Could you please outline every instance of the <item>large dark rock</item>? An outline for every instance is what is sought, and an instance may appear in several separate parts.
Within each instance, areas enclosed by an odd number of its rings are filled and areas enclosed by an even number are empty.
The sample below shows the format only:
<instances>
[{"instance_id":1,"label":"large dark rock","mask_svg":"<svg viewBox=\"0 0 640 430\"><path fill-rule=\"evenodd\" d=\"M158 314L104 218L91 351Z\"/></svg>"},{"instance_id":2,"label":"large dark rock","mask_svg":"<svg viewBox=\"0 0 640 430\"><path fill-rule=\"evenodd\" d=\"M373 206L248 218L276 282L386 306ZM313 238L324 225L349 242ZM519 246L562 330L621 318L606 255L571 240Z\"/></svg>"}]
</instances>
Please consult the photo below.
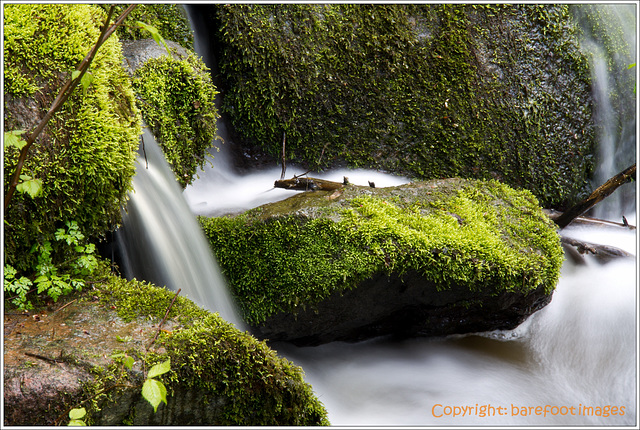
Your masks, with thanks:
<instances>
[{"instance_id":1,"label":"large dark rock","mask_svg":"<svg viewBox=\"0 0 640 430\"><path fill-rule=\"evenodd\" d=\"M310 309L301 310L294 314L282 312L269 317L261 324L252 329L256 336L274 341L286 340L298 345L315 345L335 341L358 341L380 336L391 335L400 337L433 336L479 332L515 328L530 315L548 304L552 297L542 286L529 293L500 291L487 291L472 293L465 287L457 287L446 291L438 292L434 284L414 271L404 276L380 274L374 278L364 281L355 289L344 292L336 292Z\"/></svg>"},{"instance_id":2,"label":"large dark rock","mask_svg":"<svg viewBox=\"0 0 640 430\"><path fill-rule=\"evenodd\" d=\"M560 205L585 193L593 164L595 138L589 65L580 49L579 30L570 13L570 5L446 5L430 4L342 5L230 5L198 5L198 13L207 15L222 83L223 100L222 111L228 114L237 132L237 141L251 154L265 152L280 160L284 132L288 162L304 163L313 169L342 166L375 168L422 179L460 176L479 179L498 179L513 186L529 189L546 206Z\"/></svg>"},{"instance_id":3,"label":"large dark rock","mask_svg":"<svg viewBox=\"0 0 640 430\"><path fill-rule=\"evenodd\" d=\"M541 210L530 193L511 189L500 183L450 179L415 183L390 188L374 188L349 185L339 190L304 192L280 202L265 205L240 215L220 218L201 218L202 224L247 321L257 336L274 341L284 340L300 344L318 344L337 340L356 341L383 335L408 336L434 336L514 328L528 316L548 303L558 278L563 256L555 226Z\"/></svg>"}]
</instances>

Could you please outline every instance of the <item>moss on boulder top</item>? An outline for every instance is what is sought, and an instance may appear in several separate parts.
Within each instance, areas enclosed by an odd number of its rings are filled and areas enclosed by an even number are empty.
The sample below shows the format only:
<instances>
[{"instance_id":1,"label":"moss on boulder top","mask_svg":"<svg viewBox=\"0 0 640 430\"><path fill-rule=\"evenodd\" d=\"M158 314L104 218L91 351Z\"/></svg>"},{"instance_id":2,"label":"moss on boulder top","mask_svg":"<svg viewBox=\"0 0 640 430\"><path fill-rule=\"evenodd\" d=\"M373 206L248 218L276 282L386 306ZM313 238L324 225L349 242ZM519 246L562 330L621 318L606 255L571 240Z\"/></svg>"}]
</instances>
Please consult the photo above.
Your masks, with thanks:
<instances>
[{"instance_id":1,"label":"moss on boulder top","mask_svg":"<svg viewBox=\"0 0 640 430\"><path fill-rule=\"evenodd\" d=\"M93 239L105 234L121 221L120 210L130 188L134 169L135 151L139 144L140 119L129 77L123 68L121 46L116 37L112 36L99 49L89 70L93 78L85 94L81 88L76 89L59 112L54 115L33 145L21 173L42 180L42 191L35 199L24 193L16 193L4 217L6 263L21 271L35 266L35 254L28 253L33 245L52 239L55 231L67 221L76 221L84 235ZM42 119L60 90L77 66L96 42L106 15L100 7L84 4L9 4L4 7L4 130L30 130ZM14 147L4 147L4 186L6 191L17 164L19 151Z\"/></svg>"},{"instance_id":2,"label":"moss on boulder top","mask_svg":"<svg viewBox=\"0 0 640 430\"><path fill-rule=\"evenodd\" d=\"M440 335L458 332L488 330L513 326L548 302L558 279L563 254L554 225L541 210L535 197L527 191L517 191L497 182L450 179L383 188L348 186L334 193L320 191L300 193L283 201L262 206L240 215L200 220L247 321L258 329L258 333L272 340L304 338L300 343L361 338L363 333L374 335L395 333ZM454 315L469 316L468 324L446 324L432 321L430 315L442 314L445 309L453 322ZM341 330L333 337L312 330L324 331L353 319L360 328ZM368 309L385 302L398 302L395 308ZM340 297L354 296L348 307L340 303ZM326 321L324 329L308 321ZM308 325L300 330L292 328L297 324ZM298 330L296 336L286 332ZM381 330L371 328L377 323Z\"/></svg>"},{"instance_id":3,"label":"moss on boulder top","mask_svg":"<svg viewBox=\"0 0 640 430\"><path fill-rule=\"evenodd\" d=\"M112 277L96 284L93 290L67 298L55 305L55 309L37 309L37 319L20 316L5 316L4 359L4 425L58 425L67 423L69 408L86 407L86 422L91 425L198 425L203 426L220 425L280 425L299 426L328 424L326 411L303 378L302 370L247 333L241 332L215 314L203 310L186 298L179 296L170 308L175 293L149 284ZM171 359L171 371L159 377L168 389L167 404L160 404L157 413L140 394L146 371L153 365ZM169 306L170 311L155 342L150 345ZM124 355L136 360L129 371L123 364ZM25 354L25 352L57 360L55 364Z\"/></svg>"},{"instance_id":4,"label":"moss on boulder top","mask_svg":"<svg viewBox=\"0 0 640 430\"><path fill-rule=\"evenodd\" d=\"M594 135L588 63L579 49L576 25L570 15L568 5L494 5L434 4L412 5L287 4L215 5L211 12L217 24L217 58L224 90L223 111L228 113L246 148L257 148L279 158L283 137L286 132L286 160L307 164L312 169L332 167L346 162L350 167L370 167L421 179L456 177L500 180L515 187L530 189L545 206L558 206L585 193L593 164Z\"/></svg>"},{"instance_id":5,"label":"moss on boulder top","mask_svg":"<svg viewBox=\"0 0 640 430\"><path fill-rule=\"evenodd\" d=\"M150 58L136 68L133 74L133 86L138 99L138 104L145 122L149 127L159 144L178 181L183 188L193 181L198 167L203 168L207 157L216 137L218 113L215 103L215 97L218 92L212 82L209 70L201 59L192 53L171 48L172 55L167 55L166 50L162 56ZM131 45L127 44L128 52Z\"/></svg>"}]
</instances>

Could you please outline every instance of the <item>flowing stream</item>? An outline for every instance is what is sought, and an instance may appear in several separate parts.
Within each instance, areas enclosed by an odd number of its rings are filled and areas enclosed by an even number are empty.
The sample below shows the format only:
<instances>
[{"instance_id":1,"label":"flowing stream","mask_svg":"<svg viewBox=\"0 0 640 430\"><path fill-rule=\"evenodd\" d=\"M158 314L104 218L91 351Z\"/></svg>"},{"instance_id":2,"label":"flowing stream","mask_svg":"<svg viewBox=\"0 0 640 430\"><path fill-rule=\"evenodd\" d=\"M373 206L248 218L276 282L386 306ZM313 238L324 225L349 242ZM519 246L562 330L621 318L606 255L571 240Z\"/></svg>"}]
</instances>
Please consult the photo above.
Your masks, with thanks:
<instances>
[{"instance_id":1,"label":"flowing stream","mask_svg":"<svg viewBox=\"0 0 640 430\"><path fill-rule=\"evenodd\" d=\"M135 278L148 281L160 286L165 286L186 296L205 309L219 313L224 319L240 328L244 327L207 241L198 223L186 202L174 175L153 135L145 127L133 182L134 191L130 193L126 211L123 215L123 226L118 232L119 247L123 254L124 270L128 279Z\"/></svg>"},{"instance_id":2,"label":"flowing stream","mask_svg":"<svg viewBox=\"0 0 640 430\"><path fill-rule=\"evenodd\" d=\"M623 259L604 265L587 258L587 264L580 267L566 260L551 303L514 330L427 339L423 338L398 341L379 339L358 343L337 342L317 347L298 347L282 343L272 346L281 354L303 367L308 381L326 407L332 425L541 425L635 425L637 416L637 320L636 259ZM279 166L242 176L225 166L224 153L216 154L215 167L199 171L199 178L181 194L172 177L166 177L166 164L150 135L145 135L146 160L141 156L121 238L128 242L129 273L175 289L182 288L185 295L241 327L214 258L210 252L193 214L212 216L244 210L289 196L294 192L273 189L273 181L280 178ZM568 227L562 234L583 240L616 246L636 255L637 241L635 230L600 228ZM339 181L346 175L355 185L374 181L379 187L405 183L406 179L369 171L336 171L317 176ZM600 215L618 221L623 214L635 226L635 194L632 190L633 202L621 208L617 202ZM617 150L603 150L602 162L613 166ZM287 177L303 171L289 167ZM604 96L608 92L595 85L594 89ZM606 74L606 68L593 68ZM602 83L609 78L598 76ZM178 207L176 215L168 214Z\"/></svg>"}]
</instances>

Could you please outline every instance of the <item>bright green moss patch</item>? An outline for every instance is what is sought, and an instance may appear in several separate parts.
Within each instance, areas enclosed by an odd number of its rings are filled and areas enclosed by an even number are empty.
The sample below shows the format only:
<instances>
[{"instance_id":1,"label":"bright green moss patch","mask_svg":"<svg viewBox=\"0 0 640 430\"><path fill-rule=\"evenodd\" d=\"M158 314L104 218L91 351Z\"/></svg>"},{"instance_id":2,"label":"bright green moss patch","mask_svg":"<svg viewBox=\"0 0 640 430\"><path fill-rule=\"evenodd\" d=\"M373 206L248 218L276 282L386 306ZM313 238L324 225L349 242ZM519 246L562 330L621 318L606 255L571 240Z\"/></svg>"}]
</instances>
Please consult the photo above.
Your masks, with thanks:
<instances>
[{"instance_id":1,"label":"bright green moss patch","mask_svg":"<svg viewBox=\"0 0 640 430\"><path fill-rule=\"evenodd\" d=\"M558 280L563 254L554 226L541 211L535 198L527 191L516 191L495 181L486 182L446 180L379 189L348 186L340 198L330 202L324 192L304 193L273 205L266 205L235 217L199 218L247 321L257 325L268 316L280 312L294 312L298 306L313 305L333 293L356 287L360 282L381 273L401 275L414 270L441 291L461 284L471 291L514 291L527 293L543 286L550 294Z\"/></svg>"},{"instance_id":2,"label":"bright green moss patch","mask_svg":"<svg viewBox=\"0 0 640 430\"><path fill-rule=\"evenodd\" d=\"M218 115L214 100L217 91L213 85L207 68L202 61L194 55L181 59L176 59L167 55L159 58L151 59L135 71L133 84L143 116L162 148L166 158L183 187L192 182L197 168L204 166L207 154L206 150L211 147L216 136L216 123Z\"/></svg>"},{"instance_id":3,"label":"bright green moss patch","mask_svg":"<svg viewBox=\"0 0 640 430\"><path fill-rule=\"evenodd\" d=\"M42 180L42 193L34 198L17 192L4 216L6 262L20 271L35 266L35 254L29 254L32 245L53 239L54 232L68 221L76 221L82 233L92 240L113 229L120 222L120 209L130 188L140 131L140 118L129 78L123 68L121 47L116 37L112 36L102 45L89 69L93 79L85 94L79 87L49 122L30 150L22 173ZM4 7L4 26L5 130L30 130L38 123L76 67L96 42L105 17L103 10L93 5L77 4L11 4ZM4 186L6 191L18 159L18 150L13 147L4 147Z\"/></svg>"},{"instance_id":4,"label":"bright green moss patch","mask_svg":"<svg viewBox=\"0 0 640 430\"><path fill-rule=\"evenodd\" d=\"M171 391L191 390L195 393L201 393L213 403L220 404L215 422L208 425L328 425L326 410L314 395L310 386L304 382L302 369L280 357L263 342L257 340L249 334L241 332L215 314L203 310L184 297L178 296L167 318L174 326L171 333L161 335L155 345L163 351L145 356L145 362L154 363L171 358L171 372L163 379L170 389L169 398L171 402ZM102 304L115 306L119 315L126 321L138 318L149 318L156 321L161 320L176 293L136 281L128 281L118 278L113 278L96 288Z\"/></svg>"}]
</instances>

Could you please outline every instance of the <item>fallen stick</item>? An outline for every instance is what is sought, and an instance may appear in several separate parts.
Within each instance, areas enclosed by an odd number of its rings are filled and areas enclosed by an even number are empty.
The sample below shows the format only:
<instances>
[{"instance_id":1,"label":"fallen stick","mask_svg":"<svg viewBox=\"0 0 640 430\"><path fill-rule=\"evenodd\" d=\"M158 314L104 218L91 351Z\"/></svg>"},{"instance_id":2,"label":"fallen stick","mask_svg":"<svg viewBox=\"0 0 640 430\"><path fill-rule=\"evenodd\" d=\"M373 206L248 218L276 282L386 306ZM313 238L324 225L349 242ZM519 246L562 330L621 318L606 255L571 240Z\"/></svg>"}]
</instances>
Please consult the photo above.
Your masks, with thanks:
<instances>
[{"instance_id":1,"label":"fallen stick","mask_svg":"<svg viewBox=\"0 0 640 430\"><path fill-rule=\"evenodd\" d=\"M345 184L316 178L306 177L298 177L294 176L292 179L276 180L273 187L292 190L309 191L334 191L343 188Z\"/></svg>"},{"instance_id":2,"label":"fallen stick","mask_svg":"<svg viewBox=\"0 0 640 430\"><path fill-rule=\"evenodd\" d=\"M636 164L633 165L611 178L591 193L589 197L570 208L554 220L559 227L561 229L570 224L573 220L587 211L595 205L611 194L620 186L627 182L635 181L636 169Z\"/></svg>"},{"instance_id":3,"label":"fallen stick","mask_svg":"<svg viewBox=\"0 0 640 430\"><path fill-rule=\"evenodd\" d=\"M606 263L615 258L633 258L633 255L619 248L613 247L608 245L596 244L562 236L561 241L563 245L575 247L575 248L580 255L591 254L601 263Z\"/></svg>"}]
</instances>

